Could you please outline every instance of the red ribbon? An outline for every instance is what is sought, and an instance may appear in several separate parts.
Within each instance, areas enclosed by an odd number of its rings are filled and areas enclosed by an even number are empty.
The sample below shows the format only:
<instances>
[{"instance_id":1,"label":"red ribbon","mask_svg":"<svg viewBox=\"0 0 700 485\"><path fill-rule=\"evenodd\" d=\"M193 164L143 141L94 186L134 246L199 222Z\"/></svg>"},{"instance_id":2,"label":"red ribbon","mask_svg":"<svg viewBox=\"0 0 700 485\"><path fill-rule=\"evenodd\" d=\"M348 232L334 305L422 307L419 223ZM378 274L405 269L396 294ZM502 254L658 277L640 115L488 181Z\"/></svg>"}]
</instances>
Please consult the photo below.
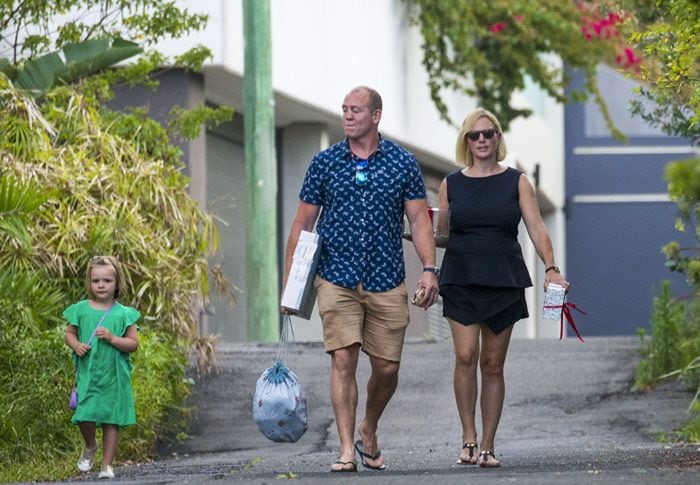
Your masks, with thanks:
<instances>
[{"instance_id":1,"label":"red ribbon","mask_svg":"<svg viewBox=\"0 0 700 485\"><path fill-rule=\"evenodd\" d=\"M563 305L545 305L544 308L561 308L562 310L560 321L560 339L564 338L563 337L563 329L564 325L563 322L565 315L569 325L570 325L578 338L581 342L585 342L581 336L575 324L571 311L573 309L585 315L588 313L578 308L574 303L564 302Z\"/></svg>"}]
</instances>

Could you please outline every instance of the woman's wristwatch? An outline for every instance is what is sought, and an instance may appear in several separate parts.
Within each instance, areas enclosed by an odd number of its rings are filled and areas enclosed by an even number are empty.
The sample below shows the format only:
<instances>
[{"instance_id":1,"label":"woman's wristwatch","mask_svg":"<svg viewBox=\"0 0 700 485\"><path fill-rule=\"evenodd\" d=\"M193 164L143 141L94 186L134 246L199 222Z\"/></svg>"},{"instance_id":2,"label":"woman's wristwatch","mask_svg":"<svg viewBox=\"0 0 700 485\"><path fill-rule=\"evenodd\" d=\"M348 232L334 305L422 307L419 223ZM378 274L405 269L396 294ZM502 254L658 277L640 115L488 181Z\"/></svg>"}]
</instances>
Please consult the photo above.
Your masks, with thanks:
<instances>
[{"instance_id":1,"label":"woman's wristwatch","mask_svg":"<svg viewBox=\"0 0 700 485\"><path fill-rule=\"evenodd\" d=\"M560 273L560 269L557 265L553 265L551 266L550 266L545 269L545 273L546 273L550 271L555 271L556 273Z\"/></svg>"}]
</instances>

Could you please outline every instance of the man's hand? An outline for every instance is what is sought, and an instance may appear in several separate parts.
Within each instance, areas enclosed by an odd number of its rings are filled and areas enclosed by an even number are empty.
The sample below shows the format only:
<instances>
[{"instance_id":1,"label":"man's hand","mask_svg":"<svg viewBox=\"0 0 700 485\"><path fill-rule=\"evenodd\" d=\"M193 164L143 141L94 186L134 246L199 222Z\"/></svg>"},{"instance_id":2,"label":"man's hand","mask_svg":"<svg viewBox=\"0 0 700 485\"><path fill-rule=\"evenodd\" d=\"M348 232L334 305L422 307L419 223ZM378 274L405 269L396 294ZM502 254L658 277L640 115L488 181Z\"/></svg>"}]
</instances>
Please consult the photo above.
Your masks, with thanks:
<instances>
[{"instance_id":1,"label":"man's hand","mask_svg":"<svg viewBox=\"0 0 700 485\"><path fill-rule=\"evenodd\" d=\"M286 307L282 306L280 306L280 313L284 315L295 315L297 314L297 310L290 309Z\"/></svg>"},{"instance_id":2,"label":"man's hand","mask_svg":"<svg viewBox=\"0 0 700 485\"><path fill-rule=\"evenodd\" d=\"M418 286L424 288L426 296L423 301L420 307L426 310L436 302L438 298L438 278L434 273L426 271L427 272L423 272L418 282Z\"/></svg>"}]
</instances>

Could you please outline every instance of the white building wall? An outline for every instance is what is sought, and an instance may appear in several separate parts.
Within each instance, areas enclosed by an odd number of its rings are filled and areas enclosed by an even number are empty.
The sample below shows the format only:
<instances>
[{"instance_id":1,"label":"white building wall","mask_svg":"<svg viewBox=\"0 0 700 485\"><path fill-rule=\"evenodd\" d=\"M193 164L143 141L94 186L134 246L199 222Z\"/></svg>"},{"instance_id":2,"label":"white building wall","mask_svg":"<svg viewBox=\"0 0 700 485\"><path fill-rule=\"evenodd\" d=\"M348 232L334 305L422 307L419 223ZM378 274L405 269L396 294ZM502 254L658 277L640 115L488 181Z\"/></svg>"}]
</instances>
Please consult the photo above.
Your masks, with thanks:
<instances>
[{"instance_id":1,"label":"white building wall","mask_svg":"<svg viewBox=\"0 0 700 485\"><path fill-rule=\"evenodd\" d=\"M345 94L355 85L370 85L381 93L384 103L382 130L388 136L405 140L447 159L453 159L454 128L440 119L429 97L426 74L421 64L420 33L408 24L405 1L399 0L271 0L273 84L275 90L327 112L338 113ZM207 29L183 40L169 41L158 47L164 52L174 56L192 45L202 44L212 49L214 57L211 63L241 75L244 70L243 9L241 0L202 1L178 0L191 12L209 13L210 21ZM475 106L472 101L463 99L456 109L458 118Z\"/></svg>"}]
</instances>

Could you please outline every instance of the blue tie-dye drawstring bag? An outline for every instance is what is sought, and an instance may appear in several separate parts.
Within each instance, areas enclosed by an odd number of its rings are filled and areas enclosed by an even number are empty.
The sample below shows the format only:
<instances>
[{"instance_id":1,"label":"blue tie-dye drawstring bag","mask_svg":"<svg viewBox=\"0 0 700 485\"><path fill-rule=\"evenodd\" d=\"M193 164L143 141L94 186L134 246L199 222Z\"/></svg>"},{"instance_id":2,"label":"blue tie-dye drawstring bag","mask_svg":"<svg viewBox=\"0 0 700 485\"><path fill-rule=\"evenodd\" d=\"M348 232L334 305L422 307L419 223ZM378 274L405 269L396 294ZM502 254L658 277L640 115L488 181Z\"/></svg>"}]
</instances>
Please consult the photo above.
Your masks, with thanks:
<instances>
[{"instance_id":1,"label":"blue tie-dye drawstring bag","mask_svg":"<svg viewBox=\"0 0 700 485\"><path fill-rule=\"evenodd\" d=\"M298 377L284 364L290 333L293 342L294 337L290 316L285 316L276 360L273 366L265 370L258 379L253 404L253 417L260 431L269 439L276 442L296 442L304 435L308 427L306 402L302 387Z\"/></svg>"}]
</instances>

